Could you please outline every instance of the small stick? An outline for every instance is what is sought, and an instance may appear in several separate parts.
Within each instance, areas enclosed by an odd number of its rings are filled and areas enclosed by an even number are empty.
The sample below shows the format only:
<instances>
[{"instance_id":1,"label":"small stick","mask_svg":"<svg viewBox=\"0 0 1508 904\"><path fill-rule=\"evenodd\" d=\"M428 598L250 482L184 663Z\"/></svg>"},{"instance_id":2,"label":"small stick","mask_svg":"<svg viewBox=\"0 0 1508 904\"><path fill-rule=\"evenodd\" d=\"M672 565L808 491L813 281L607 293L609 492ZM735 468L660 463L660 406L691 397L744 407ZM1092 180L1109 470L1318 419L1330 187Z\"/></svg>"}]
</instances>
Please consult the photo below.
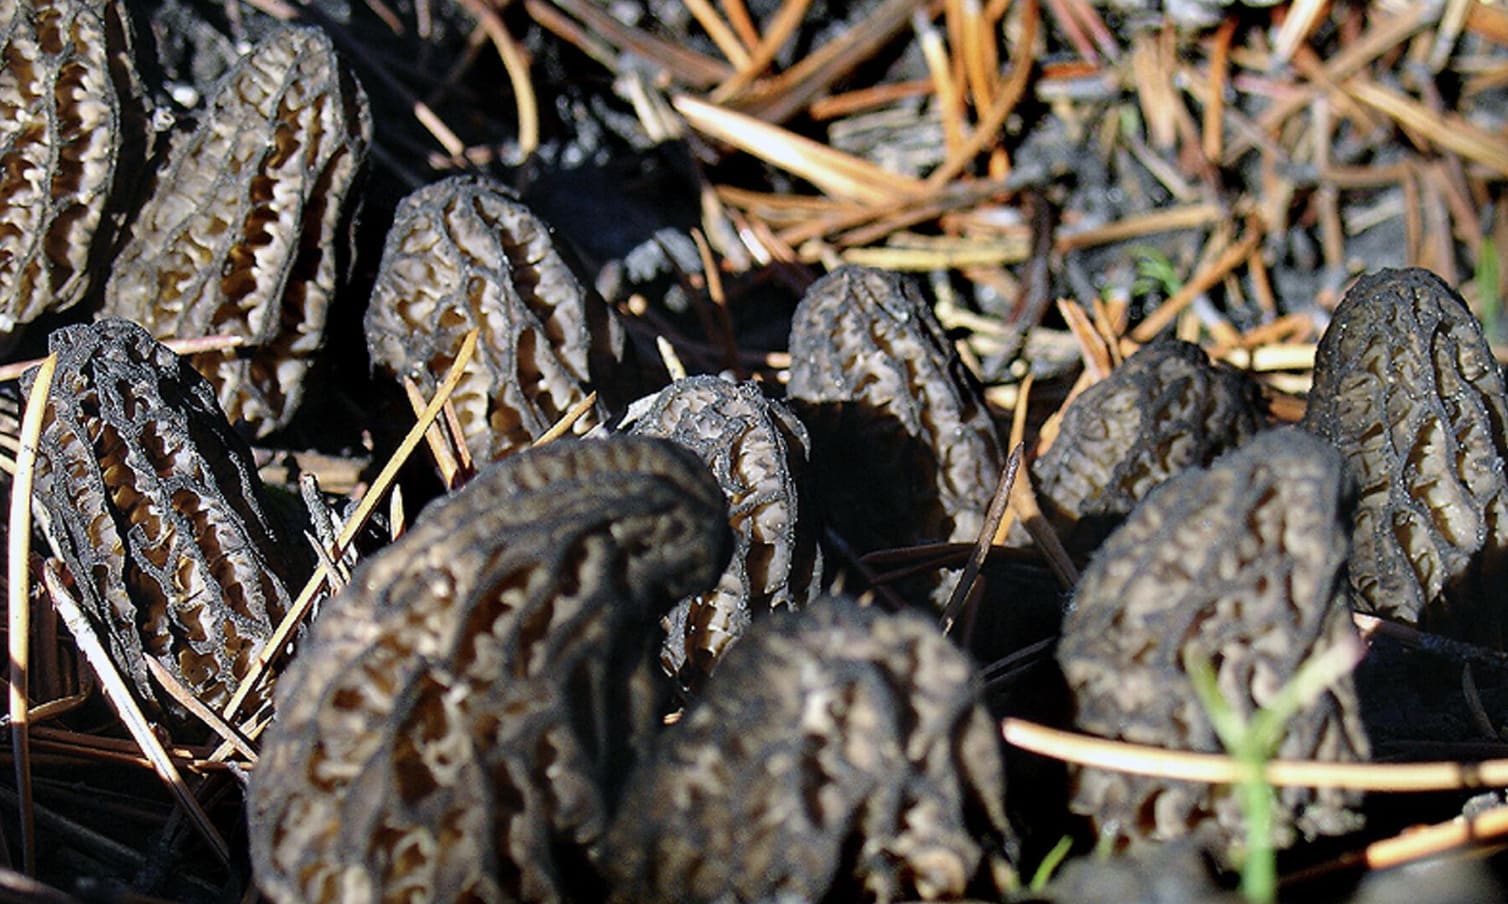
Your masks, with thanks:
<instances>
[{"instance_id":1,"label":"small stick","mask_svg":"<svg viewBox=\"0 0 1508 904\"><path fill-rule=\"evenodd\" d=\"M146 655L144 660L151 675L166 692L198 718L253 765L257 759L257 754L239 733L177 680L154 656Z\"/></svg>"},{"instance_id":2,"label":"small stick","mask_svg":"<svg viewBox=\"0 0 1508 904\"><path fill-rule=\"evenodd\" d=\"M442 416L444 420L450 450L455 458L460 470L460 480L463 484L474 475L476 470L474 460L465 440L465 435L455 407L453 398L447 398L442 408Z\"/></svg>"},{"instance_id":3,"label":"small stick","mask_svg":"<svg viewBox=\"0 0 1508 904\"><path fill-rule=\"evenodd\" d=\"M425 432L425 440L441 474L442 480L447 490L455 489L459 466L447 443L443 428L436 421ZM416 416L421 415L426 403L413 379L406 375L400 380L412 410Z\"/></svg>"},{"instance_id":4,"label":"small stick","mask_svg":"<svg viewBox=\"0 0 1508 904\"><path fill-rule=\"evenodd\" d=\"M1008 442L1012 450L1023 446L1031 391L1035 381L1035 375L1029 371L1020 384L1012 414L1011 428ZM994 536L992 542L997 545L1004 544L1015 518L1014 508L1007 507Z\"/></svg>"},{"instance_id":5,"label":"small stick","mask_svg":"<svg viewBox=\"0 0 1508 904\"><path fill-rule=\"evenodd\" d=\"M183 808L219 860L228 867L231 861L229 847L191 792L152 729L108 655L78 603L64 586L54 567L45 567L43 574L54 607L75 638L76 644L99 678L107 699L160 778Z\"/></svg>"},{"instance_id":6,"label":"small stick","mask_svg":"<svg viewBox=\"0 0 1508 904\"><path fill-rule=\"evenodd\" d=\"M970 596L1006 510L1018 473L1025 446L1019 444L1012 449L993 495L982 526L967 563L943 611L940 624L944 634L950 633L963 608L964 602Z\"/></svg>"},{"instance_id":7,"label":"small stick","mask_svg":"<svg viewBox=\"0 0 1508 904\"><path fill-rule=\"evenodd\" d=\"M1398 866L1508 835L1508 806L1498 806L1466 819L1460 817L1428 827L1410 827L1399 835L1369 844L1360 852L1349 853L1331 862L1304 869L1285 877L1282 884L1286 885L1360 866L1375 870Z\"/></svg>"},{"instance_id":8,"label":"small stick","mask_svg":"<svg viewBox=\"0 0 1508 904\"><path fill-rule=\"evenodd\" d=\"M30 581L29 574L32 488L38 447L57 359L55 354L43 359L29 394L22 424L9 512L8 562L9 696L12 746L19 801L23 870L30 875L36 872L35 829L30 765L28 693L29 689Z\"/></svg>"},{"instance_id":9,"label":"small stick","mask_svg":"<svg viewBox=\"0 0 1508 904\"><path fill-rule=\"evenodd\" d=\"M1211 51L1209 88L1203 114L1202 137L1202 149L1207 161L1212 163L1220 160L1223 153L1224 95L1229 73L1229 50L1237 20L1235 16L1227 15L1216 30Z\"/></svg>"}]
</instances>

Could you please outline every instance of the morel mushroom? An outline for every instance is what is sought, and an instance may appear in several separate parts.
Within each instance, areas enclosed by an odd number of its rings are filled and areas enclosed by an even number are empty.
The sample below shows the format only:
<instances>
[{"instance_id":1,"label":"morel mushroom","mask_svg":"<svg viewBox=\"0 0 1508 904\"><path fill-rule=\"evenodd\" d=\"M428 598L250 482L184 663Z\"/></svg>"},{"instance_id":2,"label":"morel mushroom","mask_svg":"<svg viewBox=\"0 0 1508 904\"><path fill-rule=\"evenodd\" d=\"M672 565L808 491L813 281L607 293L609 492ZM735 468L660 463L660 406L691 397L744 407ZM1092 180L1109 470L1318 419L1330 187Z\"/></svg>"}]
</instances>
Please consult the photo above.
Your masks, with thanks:
<instances>
[{"instance_id":1,"label":"morel mushroom","mask_svg":"<svg viewBox=\"0 0 1508 904\"><path fill-rule=\"evenodd\" d=\"M145 118L129 45L130 29L123 6L115 0L12 0L0 6L0 146L6 176L0 184L0 333L7 335L49 310L60 310L78 303L89 292L103 254L109 250L111 229L106 211L128 191L143 149Z\"/></svg>"},{"instance_id":2,"label":"morel mushroom","mask_svg":"<svg viewBox=\"0 0 1508 904\"><path fill-rule=\"evenodd\" d=\"M1202 349L1187 342L1165 338L1140 349L1105 378L1087 389L1066 408L1056 440L1033 464L1032 473L1041 506L1061 536L1073 538L1074 549L1091 549L1152 489L1189 467L1206 466L1223 452L1245 441L1262 427L1262 405L1257 384L1229 366L1212 364Z\"/></svg>"},{"instance_id":3,"label":"morel mushroom","mask_svg":"<svg viewBox=\"0 0 1508 904\"><path fill-rule=\"evenodd\" d=\"M745 631L751 619L778 608L799 609L816 593L821 581L821 554L816 542L813 516L802 516L810 444L805 428L783 404L766 398L755 383L733 383L713 375L684 378L634 406L620 426L631 434L664 437L696 452L717 477L727 499L735 546L729 565L713 592L681 601L666 620L667 637L661 653L661 666L687 690L693 690L712 670L728 646Z\"/></svg>"},{"instance_id":4,"label":"morel mushroom","mask_svg":"<svg viewBox=\"0 0 1508 904\"><path fill-rule=\"evenodd\" d=\"M800 613L779 612L757 622L722 662L682 721L661 734L654 756L637 766L600 860L624 901L892 900L955 898L970 892L992 894L1013 838L1005 817L1003 768L995 724L980 704L973 666L928 619L913 613L888 614L841 598L822 598Z\"/></svg>"},{"instance_id":5,"label":"morel mushroom","mask_svg":"<svg viewBox=\"0 0 1508 904\"><path fill-rule=\"evenodd\" d=\"M1338 447L1360 490L1349 571L1357 608L1492 646L1503 646L1505 558L1508 554L1508 401L1502 372L1478 324L1459 295L1428 270L1386 270L1363 277L1348 291L1319 345L1310 402L1302 425Z\"/></svg>"},{"instance_id":6,"label":"morel mushroom","mask_svg":"<svg viewBox=\"0 0 1508 904\"><path fill-rule=\"evenodd\" d=\"M812 432L815 481L826 516L844 538L860 552L932 541L973 541L981 529L988 502L1004 465L1004 455L977 385L913 283L897 274L847 265L812 284L794 314L790 344L792 360L789 395L798 414Z\"/></svg>"},{"instance_id":7,"label":"morel mushroom","mask_svg":"<svg viewBox=\"0 0 1508 904\"><path fill-rule=\"evenodd\" d=\"M364 563L316 621L308 645L280 681L279 709L252 780L249 803L253 863L259 887L276 901L395 900L588 900L602 896L585 858L604 826L637 729L657 715L649 678L654 619L677 598L708 589L726 564L730 541L721 489L693 454L661 439L617 437L599 442L565 441L510 457L427 509L406 536Z\"/></svg>"},{"instance_id":8,"label":"morel mushroom","mask_svg":"<svg viewBox=\"0 0 1508 904\"><path fill-rule=\"evenodd\" d=\"M1099 736L1184 750L1218 753L1223 749L1185 671L1185 656L1191 652L1212 662L1224 701L1244 719L1271 701L1306 661L1338 645L1357 643L1344 586L1348 516L1341 463L1333 448L1295 428L1264 433L1204 469L1189 470L1154 490L1104 543L1079 581L1057 654L1073 694L1078 728ZM1222 854L1245 836L1234 789L1087 769L1077 772L1072 806L1121 840L1164 840L1195 832ZM1339 679L1288 724L1275 755L1283 758L1364 761L1369 751L1350 675ZM1285 788L1277 790L1275 843L1289 845L1297 829L1306 836L1344 832L1358 825L1355 794L1335 789Z\"/></svg>"},{"instance_id":9,"label":"morel mushroom","mask_svg":"<svg viewBox=\"0 0 1508 904\"><path fill-rule=\"evenodd\" d=\"M282 530L267 509L249 450L221 413L211 387L195 370L135 324L117 319L54 331L48 343L59 358L38 448L35 492L47 510L50 535L116 665L146 704L182 719L181 707L154 689L144 657L150 656L205 704L215 707L228 702L290 603L290 583L304 579L311 557L301 539ZM36 371L31 370L22 383L28 389Z\"/></svg>"},{"instance_id":10,"label":"morel mushroom","mask_svg":"<svg viewBox=\"0 0 1508 904\"><path fill-rule=\"evenodd\" d=\"M453 177L418 190L402 201L389 233L365 326L372 359L396 374L414 376L428 393L453 362L467 333L474 328L481 330L476 352L452 397L468 449L478 461L492 461L527 446L599 386L612 390L611 372L624 357L624 334L612 311L578 280L554 246L550 229L497 181L477 177ZM578 436L605 420L606 408L600 399L572 428Z\"/></svg>"},{"instance_id":11,"label":"morel mushroom","mask_svg":"<svg viewBox=\"0 0 1508 904\"><path fill-rule=\"evenodd\" d=\"M112 267L102 315L135 319L160 338L226 334L243 339L249 348L195 354L194 365L212 381L228 417L248 423L259 437L287 424L302 397L304 376L323 339L330 299L349 262L347 203L371 138L371 121L364 92L337 58L329 39L316 28L284 28L262 41L220 80L192 130L176 135L150 196L129 226L129 237Z\"/></svg>"}]
</instances>

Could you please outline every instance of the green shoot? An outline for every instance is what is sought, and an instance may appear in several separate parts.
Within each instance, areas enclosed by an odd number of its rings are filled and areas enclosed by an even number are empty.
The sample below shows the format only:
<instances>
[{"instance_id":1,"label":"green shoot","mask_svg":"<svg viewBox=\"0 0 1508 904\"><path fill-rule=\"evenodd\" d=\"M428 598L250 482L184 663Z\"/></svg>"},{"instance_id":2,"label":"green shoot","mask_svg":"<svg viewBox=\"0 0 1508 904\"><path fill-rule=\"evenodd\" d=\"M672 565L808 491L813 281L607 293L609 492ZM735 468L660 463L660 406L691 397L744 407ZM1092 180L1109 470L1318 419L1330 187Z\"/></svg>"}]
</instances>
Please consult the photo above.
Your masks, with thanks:
<instances>
[{"instance_id":1,"label":"green shoot","mask_svg":"<svg viewBox=\"0 0 1508 904\"><path fill-rule=\"evenodd\" d=\"M1208 656L1191 646L1184 650L1184 667L1218 738L1239 766L1238 795L1246 825L1246 842L1242 867L1242 893L1250 904L1269 904L1277 899L1276 852L1272 841L1277 802L1275 790L1265 777L1265 766L1277 753L1287 722L1298 712L1316 699L1336 680L1351 671L1361 656L1361 644L1354 642L1339 644L1305 661L1293 678L1249 719L1243 718L1220 692L1218 679Z\"/></svg>"},{"instance_id":2,"label":"green shoot","mask_svg":"<svg viewBox=\"0 0 1508 904\"><path fill-rule=\"evenodd\" d=\"M1034 893L1041 891L1047 884L1069 853L1073 843L1071 837L1063 836L1043 858L1035 870L1029 885L1029 890Z\"/></svg>"},{"instance_id":3,"label":"green shoot","mask_svg":"<svg viewBox=\"0 0 1508 904\"><path fill-rule=\"evenodd\" d=\"M1138 246L1132 250L1136 257L1137 277L1132 286L1133 297L1144 297L1155 294L1168 297L1176 293L1182 286L1182 281L1170 259L1158 249L1148 246Z\"/></svg>"},{"instance_id":4,"label":"green shoot","mask_svg":"<svg viewBox=\"0 0 1508 904\"><path fill-rule=\"evenodd\" d=\"M1500 341L1499 328L1502 311L1502 302L1498 289L1500 282L1500 266L1496 246L1489 237L1484 237L1478 248L1474 280L1477 291L1478 311L1484 331L1490 343Z\"/></svg>"}]
</instances>

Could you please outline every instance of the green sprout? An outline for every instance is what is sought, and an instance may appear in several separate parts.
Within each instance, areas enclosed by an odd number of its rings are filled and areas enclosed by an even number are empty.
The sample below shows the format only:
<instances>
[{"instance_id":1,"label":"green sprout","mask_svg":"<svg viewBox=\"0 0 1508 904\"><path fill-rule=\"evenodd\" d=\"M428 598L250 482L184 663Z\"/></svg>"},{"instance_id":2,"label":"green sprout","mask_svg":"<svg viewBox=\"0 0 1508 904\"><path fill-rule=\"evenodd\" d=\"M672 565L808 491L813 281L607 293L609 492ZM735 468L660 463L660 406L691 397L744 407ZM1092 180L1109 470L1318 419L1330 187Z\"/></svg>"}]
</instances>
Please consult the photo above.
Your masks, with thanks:
<instances>
[{"instance_id":1,"label":"green sprout","mask_svg":"<svg viewBox=\"0 0 1508 904\"><path fill-rule=\"evenodd\" d=\"M1150 246L1138 246L1131 250L1136 257L1137 277L1132 286L1133 297L1143 297L1157 293L1165 297L1174 295L1182 286L1183 282L1171 260L1162 251Z\"/></svg>"},{"instance_id":2,"label":"green sprout","mask_svg":"<svg viewBox=\"0 0 1508 904\"><path fill-rule=\"evenodd\" d=\"M1038 865L1029 884L1029 890L1033 893L1039 892L1046 886L1069 853L1073 845L1073 839L1064 835L1043 858Z\"/></svg>"},{"instance_id":3,"label":"green sprout","mask_svg":"<svg viewBox=\"0 0 1508 904\"><path fill-rule=\"evenodd\" d=\"M1317 699L1331 684L1352 670L1362 654L1359 641L1338 645L1307 659L1290 681L1270 701L1247 720L1221 695L1215 670L1207 654L1190 646L1184 649L1184 667L1215 732L1228 754L1236 760L1240 776L1237 783L1239 801L1246 827L1246 842L1242 865L1242 893L1250 904L1267 904L1276 900L1277 888L1276 854L1272 839L1277 803L1275 789L1265 776L1267 763L1275 757L1287 725L1294 715Z\"/></svg>"},{"instance_id":4,"label":"green sprout","mask_svg":"<svg viewBox=\"0 0 1508 904\"><path fill-rule=\"evenodd\" d=\"M1498 329L1502 311L1502 301L1499 294L1500 276L1500 264L1495 244L1485 236L1479 246L1474 276L1478 299L1479 314L1485 334L1491 343L1500 339Z\"/></svg>"}]
</instances>

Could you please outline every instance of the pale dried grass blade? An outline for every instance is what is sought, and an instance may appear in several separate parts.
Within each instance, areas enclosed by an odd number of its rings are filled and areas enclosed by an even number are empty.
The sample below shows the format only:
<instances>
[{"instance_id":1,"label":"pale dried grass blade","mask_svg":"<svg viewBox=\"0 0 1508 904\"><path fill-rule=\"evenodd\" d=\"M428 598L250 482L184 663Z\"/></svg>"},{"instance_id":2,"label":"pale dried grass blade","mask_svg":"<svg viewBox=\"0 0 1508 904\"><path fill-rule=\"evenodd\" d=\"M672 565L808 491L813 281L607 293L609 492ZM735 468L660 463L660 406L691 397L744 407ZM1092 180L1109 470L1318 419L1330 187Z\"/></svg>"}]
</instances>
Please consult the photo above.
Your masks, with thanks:
<instances>
[{"instance_id":1,"label":"pale dried grass blade","mask_svg":"<svg viewBox=\"0 0 1508 904\"><path fill-rule=\"evenodd\" d=\"M1436 30L1428 64L1432 72L1439 73L1444 69L1454 50L1471 8L1477 4L1472 0L1447 0Z\"/></svg>"},{"instance_id":2,"label":"pale dried grass blade","mask_svg":"<svg viewBox=\"0 0 1508 904\"><path fill-rule=\"evenodd\" d=\"M1346 91L1361 102L1378 110L1441 148L1451 151L1491 169L1501 177L1508 177L1508 147L1504 141L1457 115L1437 113L1420 103L1370 81L1357 79L1345 83Z\"/></svg>"},{"instance_id":3,"label":"pale dried grass blade","mask_svg":"<svg viewBox=\"0 0 1508 904\"><path fill-rule=\"evenodd\" d=\"M1002 721L1003 737L1013 746L1069 763L1112 771L1162 778L1229 785L1240 780L1242 765L1227 755L1178 751L1107 739L1051 728L1014 717ZM1508 758L1467 763L1451 761L1403 763L1336 762L1285 760L1270 760L1262 772L1265 781L1279 787L1326 787L1379 792L1421 792L1448 791L1508 785Z\"/></svg>"},{"instance_id":4,"label":"pale dried grass blade","mask_svg":"<svg viewBox=\"0 0 1508 904\"><path fill-rule=\"evenodd\" d=\"M913 14L912 23L933 85L943 129L945 147L951 151L960 147L965 140L964 107L962 92L953 75L954 65L942 36L924 12L920 10Z\"/></svg>"},{"instance_id":5,"label":"pale dried grass blade","mask_svg":"<svg viewBox=\"0 0 1508 904\"><path fill-rule=\"evenodd\" d=\"M748 56L746 63L732 76L716 88L709 97L713 102L721 104L735 99L767 69L781 49L798 28L804 17L811 0L785 0L770 22L759 42Z\"/></svg>"},{"instance_id":6,"label":"pale dried grass blade","mask_svg":"<svg viewBox=\"0 0 1508 904\"><path fill-rule=\"evenodd\" d=\"M924 272L937 270L1003 266L1021 262L1029 257L1029 243L1024 240L1007 240L985 244L959 242L932 248L876 247L852 248L841 251L839 257L845 262L895 271Z\"/></svg>"},{"instance_id":7,"label":"pale dried grass blade","mask_svg":"<svg viewBox=\"0 0 1508 904\"><path fill-rule=\"evenodd\" d=\"M227 866L231 863L229 847L186 784L134 699L124 680L114 666L80 605L63 585L54 568L49 565L44 571L44 579L55 609L74 637L78 648L98 677L107 699L160 778L188 815L191 821L219 860Z\"/></svg>"},{"instance_id":8,"label":"pale dried grass blade","mask_svg":"<svg viewBox=\"0 0 1508 904\"><path fill-rule=\"evenodd\" d=\"M431 424L425 434L426 443L441 474L442 481L447 490L455 488L459 465L452 453L443 428L438 422ZM416 416L421 415L426 403L413 379L405 375L401 381L406 396L413 411Z\"/></svg>"},{"instance_id":9,"label":"pale dried grass blade","mask_svg":"<svg viewBox=\"0 0 1508 904\"><path fill-rule=\"evenodd\" d=\"M457 386L475 352L479 331L473 328L466 336L449 371L438 387L434 397L369 487L356 509L342 527L333 556L336 560L364 526L395 480L398 472L420 442ZM259 652L237 690L222 712L227 720L232 721L270 663L282 653L292 634L307 616L324 582L332 576L320 565L305 585L272 635Z\"/></svg>"},{"instance_id":10,"label":"pale dried grass blade","mask_svg":"<svg viewBox=\"0 0 1508 904\"><path fill-rule=\"evenodd\" d=\"M57 360L56 355L49 355L42 361L27 400L22 422L9 510L7 579L8 585L9 708L13 760L19 800L23 868L29 875L36 871L36 842L30 762L29 712L30 658L30 578L29 574L32 490L39 444Z\"/></svg>"},{"instance_id":11,"label":"pale dried grass blade","mask_svg":"<svg viewBox=\"0 0 1508 904\"><path fill-rule=\"evenodd\" d=\"M1299 46L1310 35L1329 3L1329 0L1294 0L1287 10L1286 17L1274 43L1274 60L1279 65L1287 64Z\"/></svg>"},{"instance_id":12,"label":"pale dried grass blade","mask_svg":"<svg viewBox=\"0 0 1508 904\"><path fill-rule=\"evenodd\" d=\"M517 115L517 139L521 156L528 157L539 148L540 124L537 101L529 70L529 62L522 48L510 33L498 12L480 0L459 0L462 6L481 24L497 52L507 74L514 96Z\"/></svg>"},{"instance_id":13,"label":"pale dried grass blade","mask_svg":"<svg viewBox=\"0 0 1508 904\"><path fill-rule=\"evenodd\" d=\"M1090 317L1081 306L1069 299L1058 299L1057 308L1079 345L1081 356L1093 383L1108 377L1114 366L1110 344L1095 326Z\"/></svg>"},{"instance_id":14,"label":"pale dried grass blade","mask_svg":"<svg viewBox=\"0 0 1508 904\"><path fill-rule=\"evenodd\" d=\"M594 390L575 404L554 424L532 443L530 447L537 447L556 441L567 433L574 425L578 421L596 405L597 395Z\"/></svg>"},{"instance_id":15,"label":"pale dried grass blade","mask_svg":"<svg viewBox=\"0 0 1508 904\"><path fill-rule=\"evenodd\" d=\"M1055 250L1062 252L1087 248L1157 233L1204 227L1219 221L1229 214L1217 204L1210 202L1199 202L1155 210L1125 218L1105 225L1060 235L1055 240Z\"/></svg>"},{"instance_id":16,"label":"pale dried grass blade","mask_svg":"<svg viewBox=\"0 0 1508 904\"><path fill-rule=\"evenodd\" d=\"M683 5L687 8L721 52L734 67L741 70L748 66L750 59L748 51L732 28L711 5L707 0L682 0Z\"/></svg>"},{"instance_id":17,"label":"pale dried grass blade","mask_svg":"<svg viewBox=\"0 0 1508 904\"><path fill-rule=\"evenodd\" d=\"M922 183L750 116L684 95L675 95L671 103L696 130L716 140L725 142L770 164L805 179L834 198L871 204L883 203L904 195L919 193L924 189Z\"/></svg>"},{"instance_id":18,"label":"pale dried grass blade","mask_svg":"<svg viewBox=\"0 0 1508 904\"><path fill-rule=\"evenodd\" d=\"M240 336L220 335L182 339L173 338L162 340L162 344L179 355L189 355L212 351L221 351L240 347L246 344L246 339ZM44 359L31 359L0 366L0 382L19 379L26 371L40 364Z\"/></svg>"}]
</instances>

